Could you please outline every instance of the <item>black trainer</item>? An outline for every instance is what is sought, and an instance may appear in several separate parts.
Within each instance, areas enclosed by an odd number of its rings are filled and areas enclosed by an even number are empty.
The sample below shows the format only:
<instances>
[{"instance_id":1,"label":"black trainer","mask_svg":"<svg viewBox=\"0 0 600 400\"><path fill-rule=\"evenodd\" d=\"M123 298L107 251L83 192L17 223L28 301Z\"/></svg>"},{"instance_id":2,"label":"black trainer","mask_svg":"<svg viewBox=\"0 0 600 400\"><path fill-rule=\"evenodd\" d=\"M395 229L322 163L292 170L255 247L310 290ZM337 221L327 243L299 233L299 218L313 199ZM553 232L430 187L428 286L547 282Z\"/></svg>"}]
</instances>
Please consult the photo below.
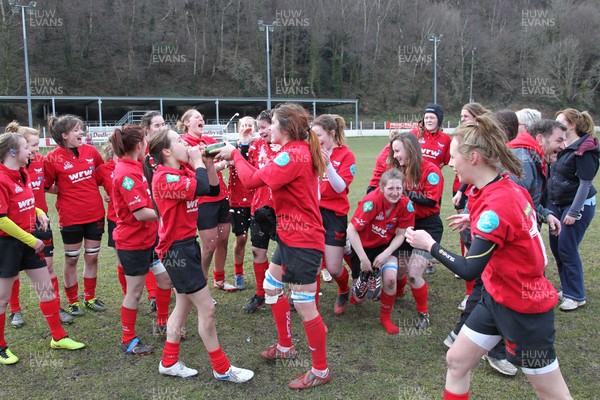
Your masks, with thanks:
<instances>
[{"instance_id":1,"label":"black trainer","mask_svg":"<svg viewBox=\"0 0 600 400\"><path fill-rule=\"evenodd\" d=\"M136 337L126 344L122 342L120 346L122 350L125 354L136 355L141 356L150 354L154 352L154 346L150 345L145 345Z\"/></svg>"},{"instance_id":2,"label":"black trainer","mask_svg":"<svg viewBox=\"0 0 600 400\"><path fill-rule=\"evenodd\" d=\"M380 294L382 281L380 269L374 268L367 281L367 287L366 298L373 300L378 299Z\"/></svg>"},{"instance_id":3,"label":"black trainer","mask_svg":"<svg viewBox=\"0 0 600 400\"><path fill-rule=\"evenodd\" d=\"M255 295L250 299L249 303L243 306L243 310L244 310L248 313L253 313L255 312L261 307L265 304L265 300L264 296L261 296Z\"/></svg>"},{"instance_id":4,"label":"black trainer","mask_svg":"<svg viewBox=\"0 0 600 400\"><path fill-rule=\"evenodd\" d=\"M363 299L367 293L368 287L368 281L371 273L367 271L361 271L357 280L353 286L353 290L354 296L358 299Z\"/></svg>"}]
</instances>

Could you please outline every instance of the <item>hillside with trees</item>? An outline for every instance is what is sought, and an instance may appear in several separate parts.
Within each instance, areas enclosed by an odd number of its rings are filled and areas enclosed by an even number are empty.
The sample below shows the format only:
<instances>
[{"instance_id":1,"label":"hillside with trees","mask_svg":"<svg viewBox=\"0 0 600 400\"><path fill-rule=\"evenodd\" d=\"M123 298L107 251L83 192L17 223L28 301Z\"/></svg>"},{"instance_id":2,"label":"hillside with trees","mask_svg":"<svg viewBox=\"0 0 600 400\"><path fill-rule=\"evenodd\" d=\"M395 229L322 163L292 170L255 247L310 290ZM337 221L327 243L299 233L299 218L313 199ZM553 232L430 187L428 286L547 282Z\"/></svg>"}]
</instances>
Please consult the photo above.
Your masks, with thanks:
<instances>
[{"instance_id":1,"label":"hillside with trees","mask_svg":"<svg viewBox=\"0 0 600 400\"><path fill-rule=\"evenodd\" d=\"M433 43L429 35L442 35L437 51L438 70L438 102L450 113L469 101L471 62L473 58L473 98L493 109L535 107L548 112L567 106L594 111L600 103L598 87L600 83L600 1L544 0L445 0L164 0L39 0L32 14L27 16L28 51L33 95L112 96L179 96L264 97L267 93L265 33L258 29L257 19L277 24L270 34L272 97L359 98L362 120L407 119L433 99ZM7 0L0 0L0 96L26 95L21 14L13 14ZM24 106L0 104L0 125L13 118L27 120ZM35 109L36 121L42 116L41 109Z\"/></svg>"}]
</instances>

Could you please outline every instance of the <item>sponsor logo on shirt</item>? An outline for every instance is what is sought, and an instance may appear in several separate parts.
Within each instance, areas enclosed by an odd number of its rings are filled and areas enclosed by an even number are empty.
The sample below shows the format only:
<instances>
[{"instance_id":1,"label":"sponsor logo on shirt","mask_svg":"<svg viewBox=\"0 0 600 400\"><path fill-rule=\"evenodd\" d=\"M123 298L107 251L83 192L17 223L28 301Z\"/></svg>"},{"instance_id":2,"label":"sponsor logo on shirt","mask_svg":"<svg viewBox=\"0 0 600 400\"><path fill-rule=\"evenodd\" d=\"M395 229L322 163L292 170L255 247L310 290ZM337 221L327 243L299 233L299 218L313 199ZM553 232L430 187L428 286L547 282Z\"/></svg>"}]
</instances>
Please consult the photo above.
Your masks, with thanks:
<instances>
[{"instance_id":1,"label":"sponsor logo on shirt","mask_svg":"<svg viewBox=\"0 0 600 400\"><path fill-rule=\"evenodd\" d=\"M91 158L86 158L86 161L91 164L93 164L94 160L93 158L89 159Z\"/></svg>"},{"instance_id":2,"label":"sponsor logo on shirt","mask_svg":"<svg viewBox=\"0 0 600 400\"><path fill-rule=\"evenodd\" d=\"M437 185L440 181L439 175L436 173L435 172L431 172L427 177L427 181L431 184L433 185Z\"/></svg>"},{"instance_id":3,"label":"sponsor logo on shirt","mask_svg":"<svg viewBox=\"0 0 600 400\"><path fill-rule=\"evenodd\" d=\"M374 224L371 225L371 226L374 233L383 238L386 238L387 234L387 230L388 229L377 226Z\"/></svg>"},{"instance_id":4,"label":"sponsor logo on shirt","mask_svg":"<svg viewBox=\"0 0 600 400\"><path fill-rule=\"evenodd\" d=\"M481 214L477 223L477 229L484 233L490 233L499 227L499 218L497 214L492 210L488 210Z\"/></svg>"},{"instance_id":5,"label":"sponsor logo on shirt","mask_svg":"<svg viewBox=\"0 0 600 400\"><path fill-rule=\"evenodd\" d=\"M73 165L68 161L66 161L63 166L63 169L66 170L73 168Z\"/></svg>"},{"instance_id":6,"label":"sponsor logo on shirt","mask_svg":"<svg viewBox=\"0 0 600 400\"><path fill-rule=\"evenodd\" d=\"M441 150L422 149L422 154L427 157L432 158L436 158L437 156L441 154Z\"/></svg>"},{"instance_id":7,"label":"sponsor logo on shirt","mask_svg":"<svg viewBox=\"0 0 600 400\"><path fill-rule=\"evenodd\" d=\"M354 218L354 221L360 226L364 226L366 221L362 219Z\"/></svg>"},{"instance_id":8,"label":"sponsor logo on shirt","mask_svg":"<svg viewBox=\"0 0 600 400\"><path fill-rule=\"evenodd\" d=\"M368 212L373 211L374 206L372 201L368 201L363 204L363 212Z\"/></svg>"},{"instance_id":9,"label":"sponsor logo on shirt","mask_svg":"<svg viewBox=\"0 0 600 400\"><path fill-rule=\"evenodd\" d=\"M167 183L172 183L181 181L180 180L180 176L178 175L170 174L166 174L166 179Z\"/></svg>"},{"instance_id":10,"label":"sponsor logo on shirt","mask_svg":"<svg viewBox=\"0 0 600 400\"><path fill-rule=\"evenodd\" d=\"M15 184L15 188L14 189L15 193L19 193L23 192L23 188L21 187L17 184Z\"/></svg>"},{"instance_id":11,"label":"sponsor logo on shirt","mask_svg":"<svg viewBox=\"0 0 600 400\"><path fill-rule=\"evenodd\" d=\"M382 212L380 212L375 218L376 220L381 221L385 219L384 213Z\"/></svg>"},{"instance_id":12,"label":"sponsor logo on shirt","mask_svg":"<svg viewBox=\"0 0 600 400\"><path fill-rule=\"evenodd\" d=\"M186 201L186 208L187 206L186 212L189 213L193 212L197 212L198 208L198 199L196 199L192 200Z\"/></svg>"},{"instance_id":13,"label":"sponsor logo on shirt","mask_svg":"<svg viewBox=\"0 0 600 400\"><path fill-rule=\"evenodd\" d=\"M18 202L18 204L20 211L23 211L28 210L33 208L35 204L35 199L33 198L28 198L30 199L23 200Z\"/></svg>"},{"instance_id":14,"label":"sponsor logo on shirt","mask_svg":"<svg viewBox=\"0 0 600 400\"><path fill-rule=\"evenodd\" d=\"M84 170L73 174L69 174L68 176L72 183L75 183L91 178L93 173L93 169L87 169L89 170Z\"/></svg>"},{"instance_id":15,"label":"sponsor logo on shirt","mask_svg":"<svg viewBox=\"0 0 600 400\"><path fill-rule=\"evenodd\" d=\"M355 164L352 164L350 167L350 171L352 175L353 176L354 176L356 172L356 168Z\"/></svg>"},{"instance_id":16,"label":"sponsor logo on shirt","mask_svg":"<svg viewBox=\"0 0 600 400\"><path fill-rule=\"evenodd\" d=\"M412 202L412 201L409 200L409 201L407 205L407 210L410 212L414 212L415 210L414 211L414 206Z\"/></svg>"},{"instance_id":17,"label":"sponsor logo on shirt","mask_svg":"<svg viewBox=\"0 0 600 400\"><path fill-rule=\"evenodd\" d=\"M43 172L43 168L34 168L34 172L37 174L39 174Z\"/></svg>"},{"instance_id":18,"label":"sponsor logo on shirt","mask_svg":"<svg viewBox=\"0 0 600 400\"><path fill-rule=\"evenodd\" d=\"M141 203L141 199L139 195L135 195L137 196L134 196L134 200L129 203L128 206L131 206L136 204Z\"/></svg>"},{"instance_id":19,"label":"sponsor logo on shirt","mask_svg":"<svg viewBox=\"0 0 600 400\"><path fill-rule=\"evenodd\" d=\"M290 155L286 152L281 152L275 157L274 162L277 165L281 167L287 166L290 161Z\"/></svg>"},{"instance_id":20,"label":"sponsor logo on shirt","mask_svg":"<svg viewBox=\"0 0 600 400\"><path fill-rule=\"evenodd\" d=\"M122 186L124 188L128 191L130 191L133 189L134 185L134 181L130 178L127 176L126 176L123 181Z\"/></svg>"},{"instance_id":21,"label":"sponsor logo on shirt","mask_svg":"<svg viewBox=\"0 0 600 400\"><path fill-rule=\"evenodd\" d=\"M42 182L42 178L40 177L39 176L38 180L34 181L30 181L29 184L30 188L31 188L34 190L38 190L40 187Z\"/></svg>"}]
</instances>

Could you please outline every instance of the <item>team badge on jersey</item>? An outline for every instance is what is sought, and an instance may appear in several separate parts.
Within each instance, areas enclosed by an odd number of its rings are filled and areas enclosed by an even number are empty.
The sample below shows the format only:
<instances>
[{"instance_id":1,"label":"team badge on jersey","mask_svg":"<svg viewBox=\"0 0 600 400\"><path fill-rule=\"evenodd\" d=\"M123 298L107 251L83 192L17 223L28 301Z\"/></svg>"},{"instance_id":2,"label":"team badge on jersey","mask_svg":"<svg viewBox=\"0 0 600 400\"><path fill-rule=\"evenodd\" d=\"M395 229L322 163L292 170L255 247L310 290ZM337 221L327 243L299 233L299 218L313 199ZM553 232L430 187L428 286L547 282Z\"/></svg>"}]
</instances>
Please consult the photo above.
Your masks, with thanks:
<instances>
[{"instance_id":1,"label":"team badge on jersey","mask_svg":"<svg viewBox=\"0 0 600 400\"><path fill-rule=\"evenodd\" d=\"M281 152L283 153L279 153L274 160L274 163L279 166L282 167L286 166L290 161L290 157L288 153L286 152Z\"/></svg>"},{"instance_id":2,"label":"team badge on jersey","mask_svg":"<svg viewBox=\"0 0 600 400\"><path fill-rule=\"evenodd\" d=\"M368 201L363 204L363 212L368 212L373 211L374 207L373 203L372 201Z\"/></svg>"},{"instance_id":3,"label":"team badge on jersey","mask_svg":"<svg viewBox=\"0 0 600 400\"><path fill-rule=\"evenodd\" d=\"M181 181L180 180L180 176L178 175L170 174L166 174L166 179L167 183L172 183Z\"/></svg>"},{"instance_id":4,"label":"team badge on jersey","mask_svg":"<svg viewBox=\"0 0 600 400\"><path fill-rule=\"evenodd\" d=\"M433 172L432 171L429 175L428 173L427 180L428 182L433 185L437 185L440 181L439 175L437 173Z\"/></svg>"},{"instance_id":5,"label":"team badge on jersey","mask_svg":"<svg viewBox=\"0 0 600 400\"><path fill-rule=\"evenodd\" d=\"M488 210L481 214L477 223L477 227L481 232L486 233L491 233L499 227L499 217L494 211Z\"/></svg>"},{"instance_id":6,"label":"team badge on jersey","mask_svg":"<svg viewBox=\"0 0 600 400\"><path fill-rule=\"evenodd\" d=\"M131 191L134 185L134 181L132 179L127 176L123 179L122 187L129 191Z\"/></svg>"}]
</instances>

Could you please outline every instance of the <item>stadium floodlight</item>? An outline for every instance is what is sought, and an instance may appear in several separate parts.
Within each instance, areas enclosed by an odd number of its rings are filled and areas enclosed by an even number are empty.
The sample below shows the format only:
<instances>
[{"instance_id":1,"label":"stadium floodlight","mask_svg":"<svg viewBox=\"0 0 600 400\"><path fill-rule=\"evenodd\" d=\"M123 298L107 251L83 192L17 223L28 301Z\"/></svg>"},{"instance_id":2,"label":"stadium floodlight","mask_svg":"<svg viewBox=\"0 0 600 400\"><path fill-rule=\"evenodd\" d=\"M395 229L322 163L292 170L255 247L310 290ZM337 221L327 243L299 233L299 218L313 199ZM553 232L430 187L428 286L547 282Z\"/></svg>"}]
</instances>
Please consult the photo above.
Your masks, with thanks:
<instances>
[{"instance_id":1,"label":"stadium floodlight","mask_svg":"<svg viewBox=\"0 0 600 400\"><path fill-rule=\"evenodd\" d=\"M25 14L26 10L31 13L36 6L36 1L32 1L27 5L18 4L15 0L9 0L9 5L11 6L13 13L21 12L22 18L22 26L23 34L24 50L25 70L26 80L27 100L28 116L29 126L33 127L32 109L31 100L31 89L29 72L28 55L27 45L26 22Z\"/></svg>"},{"instance_id":2,"label":"stadium floodlight","mask_svg":"<svg viewBox=\"0 0 600 400\"><path fill-rule=\"evenodd\" d=\"M274 32L275 22L270 24L266 24L263 20L258 20L258 26L260 31L266 31L266 48L267 70L267 109L271 109L271 92L270 71L270 53L269 36L269 32Z\"/></svg>"},{"instance_id":3,"label":"stadium floodlight","mask_svg":"<svg viewBox=\"0 0 600 400\"><path fill-rule=\"evenodd\" d=\"M437 104L437 49L439 42L440 42L443 35L436 36L432 34L430 34L428 38L430 42L431 41L434 42L434 99L433 103Z\"/></svg>"}]
</instances>

